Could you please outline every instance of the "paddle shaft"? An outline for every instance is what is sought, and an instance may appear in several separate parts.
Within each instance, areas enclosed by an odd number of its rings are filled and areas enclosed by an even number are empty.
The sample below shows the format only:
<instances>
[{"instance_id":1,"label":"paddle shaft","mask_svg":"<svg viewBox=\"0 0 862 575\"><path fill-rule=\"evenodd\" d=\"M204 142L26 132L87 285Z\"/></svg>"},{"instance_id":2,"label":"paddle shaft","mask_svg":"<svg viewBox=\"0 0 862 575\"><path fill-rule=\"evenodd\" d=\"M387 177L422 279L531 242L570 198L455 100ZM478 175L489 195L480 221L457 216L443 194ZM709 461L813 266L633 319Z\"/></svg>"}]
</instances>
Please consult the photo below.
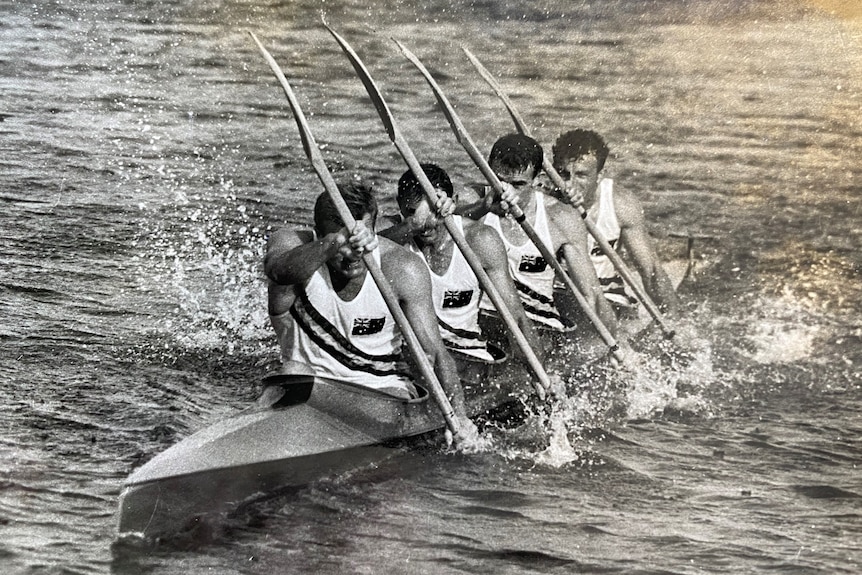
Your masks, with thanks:
<instances>
[{"instance_id":1,"label":"paddle shaft","mask_svg":"<svg viewBox=\"0 0 862 575\"><path fill-rule=\"evenodd\" d=\"M580 204L575 206L585 223L588 230L602 250L608 257L620 275L628 284L650 314L658 324L667 338L672 338L675 334L674 330L668 325L659 309L635 278L623 260L610 244L589 216L585 208ZM479 73L502 101L519 132L527 136L531 136L530 131L523 119L497 81L479 61L467 48L463 46L463 50ZM543 154L543 168L554 184L561 190L566 190L566 184L547 156Z\"/></svg>"},{"instance_id":2,"label":"paddle shaft","mask_svg":"<svg viewBox=\"0 0 862 575\"><path fill-rule=\"evenodd\" d=\"M539 381L533 383L538 396L543 399L551 381L527 342L501 295L490 279L481 262L450 215L443 218L444 225L468 263L485 291L489 296L507 325L514 333ZM345 40L327 25L328 29L344 51L360 78L374 104L386 128L390 138L412 172L419 182L430 203L434 206L438 199L436 191L395 123L394 118L370 74L358 56Z\"/></svg>"},{"instance_id":3,"label":"paddle shaft","mask_svg":"<svg viewBox=\"0 0 862 575\"><path fill-rule=\"evenodd\" d=\"M398 302L397 296L371 253L364 252L362 258L403 336L411 353L419 368L421 373L441 411L446 422L453 435L457 435L460 429L452 407L413 329ZM348 229L353 230L356 223L333 178L326 165L295 95L291 87L279 66L253 33L249 32L272 70L280 82L288 100L299 130L304 150L321 182L334 203L339 215Z\"/></svg>"},{"instance_id":4,"label":"paddle shaft","mask_svg":"<svg viewBox=\"0 0 862 575\"><path fill-rule=\"evenodd\" d=\"M556 274L572 293L585 313L617 359L622 360L618 353L619 347L616 341L586 298L560 264L556 257L541 238L518 205L510 205L509 212L531 241L536 245L543 257L553 268ZM502 194L502 184L473 141L454 109L437 83L419 59L399 42L395 40L403 54L422 74L430 86L457 139L497 193Z\"/></svg>"}]
</instances>

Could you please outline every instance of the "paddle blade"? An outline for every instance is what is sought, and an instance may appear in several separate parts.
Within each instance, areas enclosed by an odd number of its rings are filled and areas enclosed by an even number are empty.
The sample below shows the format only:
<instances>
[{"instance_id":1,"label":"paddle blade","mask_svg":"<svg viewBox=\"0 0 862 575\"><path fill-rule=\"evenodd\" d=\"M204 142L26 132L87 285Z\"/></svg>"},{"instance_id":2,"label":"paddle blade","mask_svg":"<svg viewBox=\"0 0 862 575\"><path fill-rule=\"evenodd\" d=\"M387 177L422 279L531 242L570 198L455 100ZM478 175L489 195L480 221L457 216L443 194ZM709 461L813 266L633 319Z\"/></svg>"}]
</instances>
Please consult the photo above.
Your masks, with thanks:
<instances>
[{"instance_id":1,"label":"paddle blade","mask_svg":"<svg viewBox=\"0 0 862 575\"><path fill-rule=\"evenodd\" d=\"M400 42L393 38L393 40L407 60L417 68L431 88L437 100L459 143L464 145L465 139L469 141L469 137L464 126L459 117L455 114L452 106L433 77L421 61L408 49ZM472 144L472 142L466 142L467 143Z\"/></svg>"},{"instance_id":2,"label":"paddle blade","mask_svg":"<svg viewBox=\"0 0 862 575\"><path fill-rule=\"evenodd\" d=\"M270 53L262 44L253 32L249 31L249 33L280 83L287 98L300 132L301 141L306 155L314 162L315 155L319 155L319 151L304 115L293 90L280 67Z\"/></svg>"},{"instance_id":3,"label":"paddle blade","mask_svg":"<svg viewBox=\"0 0 862 575\"><path fill-rule=\"evenodd\" d=\"M400 42L393 39L403 54L421 73L431 88L456 138L498 194L502 191L499 179L490 167L473 141L460 118L438 84L427 69L417 57ZM524 219L523 213L517 205L512 205L511 209L514 217L520 222Z\"/></svg>"},{"instance_id":4,"label":"paddle blade","mask_svg":"<svg viewBox=\"0 0 862 575\"><path fill-rule=\"evenodd\" d=\"M532 136L529 129L517 110L511 102L508 96L493 76L467 47L462 46L462 49L478 72L494 91L503 102L519 133L528 136Z\"/></svg>"},{"instance_id":5,"label":"paddle blade","mask_svg":"<svg viewBox=\"0 0 862 575\"><path fill-rule=\"evenodd\" d=\"M338 43L350 61L356 72L366 89L383 123L389 137L392 141L396 140L398 134L397 129L392 120L392 115L385 101L382 99L380 91L367 69L351 46L323 20L323 24Z\"/></svg>"},{"instance_id":6,"label":"paddle blade","mask_svg":"<svg viewBox=\"0 0 862 575\"><path fill-rule=\"evenodd\" d=\"M315 172L333 201L341 219L351 230L356 222L344 201L315 141L309 125L293 90L280 67L268 51L253 33L249 32L267 62L279 81L287 98L299 131L302 144L306 155L310 161Z\"/></svg>"}]
</instances>

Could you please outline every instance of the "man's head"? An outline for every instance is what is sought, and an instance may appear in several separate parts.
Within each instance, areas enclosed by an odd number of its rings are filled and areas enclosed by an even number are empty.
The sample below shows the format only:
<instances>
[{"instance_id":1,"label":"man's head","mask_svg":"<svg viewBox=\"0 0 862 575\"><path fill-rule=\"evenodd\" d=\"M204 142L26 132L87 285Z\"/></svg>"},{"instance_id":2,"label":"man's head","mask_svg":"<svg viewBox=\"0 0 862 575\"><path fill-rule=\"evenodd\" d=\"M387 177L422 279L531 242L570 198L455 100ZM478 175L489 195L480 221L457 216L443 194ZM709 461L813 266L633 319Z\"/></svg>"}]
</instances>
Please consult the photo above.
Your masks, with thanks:
<instances>
[{"instance_id":1,"label":"man's head","mask_svg":"<svg viewBox=\"0 0 862 575\"><path fill-rule=\"evenodd\" d=\"M407 170L398 181L397 202L403 213L405 208L413 208L421 202L425 200L426 196L422 187L412 170ZM421 167L424 173L434 188L444 193L449 197L453 196L453 186L447 173L441 168L435 164L429 163L422 163Z\"/></svg>"},{"instance_id":2,"label":"man's head","mask_svg":"<svg viewBox=\"0 0 862 575\"><path fill-rule=\"evenodd\" d=\"M608 146L600 135L590 130L577 129L566 132L559 136L553 147L553 163L555 168L566 181L568 188L565 193L571 198L577 198L589 205L595 201L599 180L599 174L603 168L609 152Z\"/></svg>"},{"instance_id":3,"label":"man's head","mask_svg":"<svg viewBox=\"0 0 862 575\"><path fill-rule=\"evenodd\" d=\"M582 129L575 129L564 133L559 136L552 148L553 156L553 164L556 170L562 173L566 168L566 164L589 154L595 155L597 171L601 172L609 153L609 149L603 138L594 131Z\"/></svg>"},{"instance_id":4,"label":"man's head","mask_svg":"<svg viewBox=\"0 0 862 575\"><path fill-rule=\"evenodd\" d=\"M422 226L417 235L417 239L428 242L432 242L442 235L443 231L438 229L442 220L439 220L420 183L411 170L407 170L400 178L398 184L397 201L403 218L415 217ZM429 163L425 163L420 166L434 188L451 198L454 194L453 186L447 173L437 165Z\"/></svg>"},{"instance_id":5,"label":"man's head","mask_svg":"<svg viewBox=\"0 0 862 575\"><path fill-rule=\"evenodd\" d=\"M543 163L543 151L540 144L532 138L521 134L509 134L498 139L493 146L489 155L489 164L493 171L500 177L520 174L532 181L540 171Z\"/></svg>"},{"instance_id":6,"label":"man's head","mask_svg":"<svg viewBox=\"0 0 862 575\"><path fill-rule=\"evenodd\" d=\"M360 183L350 182L338 185L339 190L347 205L352 216L357 220L362 220L370 215L372 227L376 222L378 207L371 187ZM314 209L314 221L315 229L320 237L340 229L345 225L328 193L324 192L317 197Z\"/></svg>"},{"instance_id":7,"label":"man's head","mask_svg":"<svg viewBox=\"0 0 862 575\"><path fill-rule=\"evenodd\" d=\"M378 209L372 188L366 185L351 182L346 184L339 185L339 190L346 203L351 214L356 220L364 223L367 228L374 232ZM314 217L315 229L318 237L322 238L331 233L338 233L345 225L328 193L324 192L317 199L314 210ZM327 262L331 272L337 273L347 279L359 276L365 269L362 254L353 250L348 244L341 248L336 256Z\"/></svg>"}]
</instances>

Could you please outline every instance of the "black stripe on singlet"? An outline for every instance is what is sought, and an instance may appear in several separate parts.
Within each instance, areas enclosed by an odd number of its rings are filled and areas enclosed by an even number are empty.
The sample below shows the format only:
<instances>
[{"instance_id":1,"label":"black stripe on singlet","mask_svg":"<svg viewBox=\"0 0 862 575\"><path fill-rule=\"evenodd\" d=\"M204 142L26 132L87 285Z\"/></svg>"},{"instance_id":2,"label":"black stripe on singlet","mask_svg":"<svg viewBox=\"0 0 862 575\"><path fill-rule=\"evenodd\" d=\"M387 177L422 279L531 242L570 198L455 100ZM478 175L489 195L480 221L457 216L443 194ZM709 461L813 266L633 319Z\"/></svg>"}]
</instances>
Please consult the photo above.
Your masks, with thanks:
<instances>
[{"instance_id":1,"label":"black stripe on singlet","mask_svg":"<svg viewBox=\"0 0 862 575\"><path fill-rule=\"evenodd\" d=\"M352 344L325 318L312 306L304 290L299 288L296 300L289 310L291 315L300 327L313 342L343 365L351 369L379 376L394 375L400 375L408 378L412 377L403 369L399 369L400 361L400 354L371 355L357 348ZM333 346L314 328L320 328L344 349L339 349Z\"/></svg>"}]
</instances>

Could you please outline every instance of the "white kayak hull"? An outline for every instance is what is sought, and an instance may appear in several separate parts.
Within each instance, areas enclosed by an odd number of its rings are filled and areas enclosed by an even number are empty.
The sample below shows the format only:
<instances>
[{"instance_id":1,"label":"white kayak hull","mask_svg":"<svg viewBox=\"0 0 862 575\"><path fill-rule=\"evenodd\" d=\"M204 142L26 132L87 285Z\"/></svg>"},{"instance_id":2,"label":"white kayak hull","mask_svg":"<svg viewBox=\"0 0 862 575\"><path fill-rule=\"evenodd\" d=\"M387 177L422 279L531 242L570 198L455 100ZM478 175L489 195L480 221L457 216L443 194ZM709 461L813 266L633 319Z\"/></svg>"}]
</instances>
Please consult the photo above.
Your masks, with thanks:
<instances>
[{"instance_id":1,"label":"white kayak hull","mask_svg":"<svg viewBox=\"0 0 862 575\"><path fill-rule=\"evenodd\" d=\"M277 489L304 485L322 477L335 475L387 457L393 450L386 443L443 429L445 423L434 401L426 394L416 400L403 400L351 384L308 375L285 376L279 387L285 392L271 405L253 407L203 429L158 455L130 475L122 487L118 515L119 533L153 538L194 528L203 517L226 512L250 497L271 492ZM465 384L471 414L481 413L510 400L515 396L486 379L480 384ZM520 370L523 383L514 387L519 394L530 388Z\"/></svg>"}]
</instances>

